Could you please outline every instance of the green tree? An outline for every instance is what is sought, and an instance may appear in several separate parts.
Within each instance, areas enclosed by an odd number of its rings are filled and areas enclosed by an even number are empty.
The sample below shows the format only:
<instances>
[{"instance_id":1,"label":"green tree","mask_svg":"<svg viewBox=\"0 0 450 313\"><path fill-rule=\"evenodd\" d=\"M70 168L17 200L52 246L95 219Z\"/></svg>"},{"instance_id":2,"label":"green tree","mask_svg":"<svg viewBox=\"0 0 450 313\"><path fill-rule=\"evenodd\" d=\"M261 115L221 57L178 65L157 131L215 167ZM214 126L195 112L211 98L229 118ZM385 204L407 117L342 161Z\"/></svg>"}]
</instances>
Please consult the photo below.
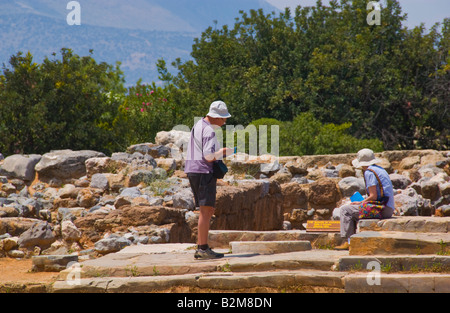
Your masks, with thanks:
<instances>
[{"instance_id":1,"label":"green tree","mask_svg":"<svg viewBox=\"0 0 450 313\"><path fill-rule=\"evenodd\" d=\"M192 49L192 60L183 63L179 59L172 63L178 71L177 75L165 77L166 84L172 85L171 98L173 104L183 108L182 120L205 114L212 100L221 99L228 104L233 116L229 123L246 125L261 118L274 118L280 121L293 121L294 117L305 112L311 112L320 123L340 125L351 123L346 133L360 139L381 138L386 149L402 149L423 148L448 149L449 49L449 19L444 20L441 29L436 25L426 34L423 25L409 30L401 25L406 19L397 0L385 0L381 12L381 25L367 25L367 0L330 1L330 6L324 6L320 0L312 7L296 7L294 14L288 9L278 15L274 13L266 14L261 10L243 11L232 28L227 25L219 29L209 27L194 43Z\"/></svg>"},{"instance_id":2,"label":"green tree","mask_svg":"<svg viewBox=\"0 0 450 313\"><path fill-rule=\"evenodd\" d=\"M383 143L377 139L358 139L348 134L352 123L345 123L338 125L331 123L323 124L310 112L298 114L292 121L281 122L275 119L265 118L259 119L250 123L245 129L236 131L235 142L238 146L240 152L244 150L238 144L245 139L245 152L249 153L250 139L257 138L256 146L258 147L258 154L260 155L266 152L274 154L271 150L272 144L271 140L278 140L279 148L279 153L281 156L304 155L326 154L355 153L364 148L369 148L377 152L383 151ZM271 127L274 125L279 127L279 138L272 138ZM261 151L260 146L261 140L264 144L267 140L267 151ZM256 129L257 137L250 137L251 129L253 125ZM267 128L267 132L261 131L261 127Z\"/></svg>"},{"instance_id":3,"label":"green tree","mask_svg":"<svg viewBox=\"0 0 450 313\"><path fill-rule=\"evenodd\" d=\"M157 87L155 83L148 85L142 84L139 80L136 85L129 88L124 100L119 109L120 112L115 123L115 127L122 130L122 136L128 145L146 142L153 142L156 135L159 131L168 130L172 129L175 125L180 124L181 114L182 109L173 105L170 99L171 95L169 91L172 87L171 86L161 87Z\"/></svg>"},{"instance_id":4,"label":"green tree","mask_svg":"<svg viewBox=\"0 0 450 313\"><path fill-rule=\"evenodd\" d=\"M90 56L81 57L75 54L70 49L62 48L61 53L61 59L50 59L46 57L41 65L33 62L33 56L28 52L25 56L20 52L10 58L10 67L3 65L3 73L0 77L0 135L2 139L0 143L0 150L6 154L21 153L44 153L54 149L92 149L106 152L110 152L123 144L118 134L114 133L114 122L120 102L116 95L121 95L124 91L123 84L124 80L118 64L114 66L104 63L99 64Z\"/></svg>"},{"instance_id":5,"label":"green tree","mask_svg":"<svg viewBox=\"0 0 450 313\"><path fill-rule=\"evenodd\" d=\"M351 123L347 123L336 125L332 123L324 124L314 117L312 113L308 112L296 116L292 122L286 122L281 126L280 133L280 155L305 155L326 154L355 153L361 149L368 148L378 152L383 150L383 143L377 139L358 139L350 135L347 131L351 128Z\"/></svg>"}]
</instances>

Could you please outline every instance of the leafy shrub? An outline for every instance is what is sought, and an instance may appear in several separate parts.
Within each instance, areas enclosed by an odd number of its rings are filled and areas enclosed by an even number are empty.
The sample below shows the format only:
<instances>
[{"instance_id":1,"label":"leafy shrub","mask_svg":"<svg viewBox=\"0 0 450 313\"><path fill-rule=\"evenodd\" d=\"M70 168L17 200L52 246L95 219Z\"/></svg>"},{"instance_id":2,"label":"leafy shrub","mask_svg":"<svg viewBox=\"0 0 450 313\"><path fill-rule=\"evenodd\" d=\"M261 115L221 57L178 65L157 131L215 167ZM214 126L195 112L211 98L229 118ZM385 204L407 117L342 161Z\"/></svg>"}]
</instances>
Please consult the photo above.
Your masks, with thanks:
<instances>
[{"instance_id":1,"label":"leafy shrub","mask_svg":"<svg viewBox=\"0 0 450 313\"><path fill-rule=\"evenodd\" d=\"M124 79L118 65L114 66L104 63L98 63L90 56L81 57L73 53L71 49L62 48L60 60L45 58L42 64L38 64L33 61L33 56L28 52L25 56L20 52L10 58L10 67L3 65L3 73L0 78L0 149L4 154L25 153L44 153L54 149L72 149L76 150L89 149L105 152L109 152L124 144L113 130L113 125L121 100L110 95L124 93L123 83Z\"/></svg>"},{"instance_id":2,"label":"leafy shrub","mask_svg":"<svg viewBox=\"0 0 450 313\"><path fill-rule=\"evenodd\" d=\"M147 142L153 142L157 132L172 129L173 126L179 123L180 116L179 109L170 103L167 88L157 87L155 83L148 85L142 84L139 80L136 85L129 88L128 93L119 109L120 113L119 121L117 127L123 129L123 136L125 136L127 144L133 144Z\"/></svg>"},{"instance_id":3,"label":"leafy shrub","mask_svg":"<svg viewBox=\"0 0 450 313\"><path fill-rule=\"evenodd\" d=\"M264 143L267 137L267 151L271 154L271 140L277 138L272 138L271 127L273 125L279 126L279 156L300 155L331 154L346 153L354 153L364 148L369 148L377 152L383 151L383 143L377 139L358 139L348 134L347 131L351 127L351 123L344 123L340 125L331 124L323 124L313 116L310 112L297 115L292 122L281 122L274 119L263 118L252 122L243 130L237 131L235 143L239 142L236 138L245 138L245 151L249 153L249 126L255 126L258 133L258 148L261 141ZM260 132L260 127L267 124L267 132ZM260 149L258 149L258 154L262 154Z\"/></svg>"}]
</instances>

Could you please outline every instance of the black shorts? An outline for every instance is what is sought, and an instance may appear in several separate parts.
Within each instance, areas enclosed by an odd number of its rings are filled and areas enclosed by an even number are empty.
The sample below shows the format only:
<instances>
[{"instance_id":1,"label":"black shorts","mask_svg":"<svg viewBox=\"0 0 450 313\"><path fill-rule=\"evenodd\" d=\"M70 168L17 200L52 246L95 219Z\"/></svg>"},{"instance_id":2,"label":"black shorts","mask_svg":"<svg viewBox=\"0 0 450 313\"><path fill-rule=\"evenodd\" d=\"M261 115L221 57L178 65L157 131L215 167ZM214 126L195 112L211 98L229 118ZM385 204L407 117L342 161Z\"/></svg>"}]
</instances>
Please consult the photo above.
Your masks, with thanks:
<instances>
[{"instance_id":1,"label":"black shorts","mask_svg":"<svg viewBox=\"0 0 450 313\"><path fill-rule=\"evenodd\" d=\"M205 174L201 173L189 173L187 174L190 184L190 185L194 195L195 203L196 208L203 206L215 207L216 197L216 185L217 179L213 177L212 173Z\"/></svg>"}]
</instances>

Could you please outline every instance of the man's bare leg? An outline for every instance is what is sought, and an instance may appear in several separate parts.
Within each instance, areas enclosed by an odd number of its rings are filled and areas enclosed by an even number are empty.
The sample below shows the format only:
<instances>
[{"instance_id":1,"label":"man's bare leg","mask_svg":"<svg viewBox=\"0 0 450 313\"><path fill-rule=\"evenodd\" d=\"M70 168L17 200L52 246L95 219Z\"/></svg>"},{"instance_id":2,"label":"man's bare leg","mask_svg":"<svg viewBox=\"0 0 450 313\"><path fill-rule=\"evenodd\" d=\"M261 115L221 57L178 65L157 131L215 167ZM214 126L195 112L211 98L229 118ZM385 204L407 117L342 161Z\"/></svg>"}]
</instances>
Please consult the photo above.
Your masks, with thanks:
<instances>
[{"instance_id":1,"label":"man's bare leg","mask_svg":"<svg viewBox=\"0 0 450 313\"><path fill-rule=\"evenodd\" d=\"M213 207L205 206L201 206L200 209L200 213L198 223L198 245L204 245L208 244L208 237L210 225L210 221L214 213L214 209Z\"/></svg>"},{"instance_id":2,"label":"man's bare leg","mask_svg":"<svg viewBox=\"0 0 450 313\"><path fill-rule=\"evenodd\" d=\"M211 250L208 244L208 237L211 219L214 213L214 208L210 207L202 206L200 208L200 212L198 224L198 248L194 256L196 260L197 259L214 259L223 258L224 254L215 252Z\"/></svg>"}]
</instances>

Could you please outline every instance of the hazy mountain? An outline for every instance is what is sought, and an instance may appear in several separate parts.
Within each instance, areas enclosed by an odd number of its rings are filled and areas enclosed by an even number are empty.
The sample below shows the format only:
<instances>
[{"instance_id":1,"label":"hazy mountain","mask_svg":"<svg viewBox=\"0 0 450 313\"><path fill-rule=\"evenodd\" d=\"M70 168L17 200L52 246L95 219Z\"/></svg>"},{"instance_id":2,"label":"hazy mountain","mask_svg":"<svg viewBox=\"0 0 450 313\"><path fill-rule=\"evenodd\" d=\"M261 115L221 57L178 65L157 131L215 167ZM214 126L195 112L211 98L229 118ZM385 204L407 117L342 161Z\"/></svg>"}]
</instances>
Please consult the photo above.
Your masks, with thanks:
<instances>
[{"instance_id":1,"label":"hazy mountain","mask_svg":"<svg viewBox=\"0 0 450 313\"><path fill-rule=\"evenodd\" d=\"M30 52L35 56L36 62L41 62L44 57L65 47L73 49L77 54L88 55L90 49L94 49L94 58L98 61L105 61L113 64L120 60L128 84L134 84L141 76L146 83L157 79L155 62L162 57L169 62L180 56L184 61L189 58L194 37L198 37L208 26L214 25L215 20L219 26L226 24L232 25L240 10L248 11L252 9L263 8L266 13L278 10L263 0L135 0L131 1L119 0L78 0L81 7L81 26L69 26L66 21L66 17L72 11L67 9L68 0L0 0L0 63L8 63L9 57L19 51Z\"/></svg>"}]
</instances>

